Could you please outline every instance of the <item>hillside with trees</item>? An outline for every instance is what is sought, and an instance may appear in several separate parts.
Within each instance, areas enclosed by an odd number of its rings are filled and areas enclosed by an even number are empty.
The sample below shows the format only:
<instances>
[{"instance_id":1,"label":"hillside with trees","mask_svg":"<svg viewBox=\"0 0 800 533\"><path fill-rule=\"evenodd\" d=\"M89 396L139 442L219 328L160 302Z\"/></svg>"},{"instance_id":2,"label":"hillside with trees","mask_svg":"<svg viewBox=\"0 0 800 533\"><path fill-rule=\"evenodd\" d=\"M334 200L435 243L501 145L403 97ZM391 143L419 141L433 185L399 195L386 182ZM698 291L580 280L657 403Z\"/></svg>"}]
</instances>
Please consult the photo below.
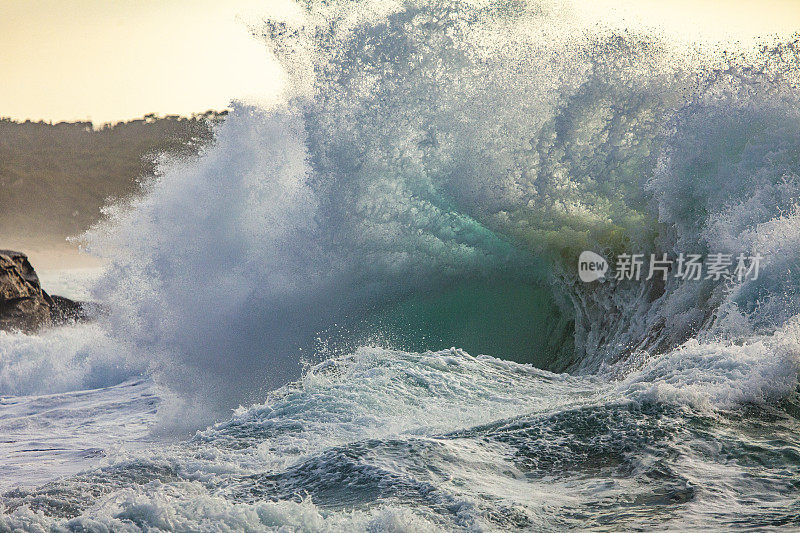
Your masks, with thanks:
<instances>
[{"instance_id":1,"label":"hillside with trees","mask_svg":"<svg viewBox=\"0 0 800 533\"><path fill-rule=\"evenodd\" d=\"M196 154L203 145L211 141L213 124L223 119L225 113L211 111L189 117L147 115L141 119L94 127L91 122L16 122L9 119L0 119L0 238L59 242L70 236L79 234L101 217L101 207L114 199L125 198L135 192L141 179L154 174L156 156L162 152L186 157Z\"/></svg>"}]
</instances>

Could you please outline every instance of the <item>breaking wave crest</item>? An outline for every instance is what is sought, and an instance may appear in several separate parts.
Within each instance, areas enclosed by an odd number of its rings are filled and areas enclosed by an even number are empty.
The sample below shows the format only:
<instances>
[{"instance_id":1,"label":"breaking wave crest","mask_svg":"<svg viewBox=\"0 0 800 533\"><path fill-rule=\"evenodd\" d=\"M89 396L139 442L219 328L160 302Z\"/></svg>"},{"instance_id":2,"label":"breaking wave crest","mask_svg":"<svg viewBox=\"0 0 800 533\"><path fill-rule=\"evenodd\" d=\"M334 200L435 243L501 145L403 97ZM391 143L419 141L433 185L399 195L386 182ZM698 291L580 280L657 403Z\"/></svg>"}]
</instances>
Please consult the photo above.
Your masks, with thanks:
<instances>
[{"instance_id":1,"label":"breaking wave crest","mask_svg":"<svg viewBox=\"0 0 800 533\"><path fill-rule=\"evenodd\" d=\"M164 381L189 397L229 408L299 376L302 361L375 343L418 352L455 346L556 371L610 373L689 342L740 343L754 335L779 335L798 310L800 240L797 205L800 190L800 101L797 41L776 43L751 54L688 50L646 34L585 25L544 3L512 2L411 3L308 3L255 29L285 66L288 80L282 100L269 108L239 104L216 132L216 142L193 161L163 161L158 175L133 202L109 209L110 220L86 234L89 249L112 263L95 293L108 307L107 330L148 353ZM765 257L760 278L739 283L720 281L613 282L585 284L577 280L576 260L581 250L593 250L610 258L620 253L760 253Z\"/></svg>"}]
</instances>

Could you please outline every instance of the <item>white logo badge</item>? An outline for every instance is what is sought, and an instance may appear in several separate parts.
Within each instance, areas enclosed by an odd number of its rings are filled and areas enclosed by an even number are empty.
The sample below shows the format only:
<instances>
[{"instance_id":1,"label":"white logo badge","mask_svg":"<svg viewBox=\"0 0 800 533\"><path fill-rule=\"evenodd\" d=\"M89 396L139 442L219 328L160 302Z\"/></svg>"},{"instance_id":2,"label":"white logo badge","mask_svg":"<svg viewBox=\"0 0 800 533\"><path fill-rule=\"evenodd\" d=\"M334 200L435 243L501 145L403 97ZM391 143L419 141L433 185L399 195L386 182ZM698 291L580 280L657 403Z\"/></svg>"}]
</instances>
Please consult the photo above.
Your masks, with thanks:
<instances>
[{"instance_id":1,"label":"white logo badge","mask_svg":"<svg viewBox=\"0 0 800 533\"><path fill-rule=\"evenodd\" d=\"M578 268L579 276L582 281L587 283L603 279L608 269L608 263L603 257L591 251L583 251L580 255L578 261Z\"/></svg>"}]
</instances>

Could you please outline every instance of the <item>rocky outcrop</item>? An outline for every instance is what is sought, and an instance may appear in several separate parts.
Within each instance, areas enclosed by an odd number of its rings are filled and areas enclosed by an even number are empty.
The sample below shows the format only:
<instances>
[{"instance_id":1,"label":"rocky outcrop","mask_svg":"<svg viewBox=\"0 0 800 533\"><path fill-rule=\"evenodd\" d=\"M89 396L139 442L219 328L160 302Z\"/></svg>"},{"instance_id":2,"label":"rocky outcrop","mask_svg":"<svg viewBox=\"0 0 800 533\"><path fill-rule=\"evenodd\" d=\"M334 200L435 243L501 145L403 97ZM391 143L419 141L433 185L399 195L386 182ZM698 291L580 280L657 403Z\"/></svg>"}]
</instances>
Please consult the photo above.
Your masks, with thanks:
<instances>
[{"instance_id":1,"label":"rocky outcrop","mask_svg":"<svg viewBox=\"0 0 800 533\"><path fill-rule=\"evenodd\" d=\"M38 276L25 254L8 250L0 250L0 330L17 330L29 333L44 327L71 322L88 318L88 309L84 304L62 297L48 295L41 287Z\"/></svg>"}]
</instances>

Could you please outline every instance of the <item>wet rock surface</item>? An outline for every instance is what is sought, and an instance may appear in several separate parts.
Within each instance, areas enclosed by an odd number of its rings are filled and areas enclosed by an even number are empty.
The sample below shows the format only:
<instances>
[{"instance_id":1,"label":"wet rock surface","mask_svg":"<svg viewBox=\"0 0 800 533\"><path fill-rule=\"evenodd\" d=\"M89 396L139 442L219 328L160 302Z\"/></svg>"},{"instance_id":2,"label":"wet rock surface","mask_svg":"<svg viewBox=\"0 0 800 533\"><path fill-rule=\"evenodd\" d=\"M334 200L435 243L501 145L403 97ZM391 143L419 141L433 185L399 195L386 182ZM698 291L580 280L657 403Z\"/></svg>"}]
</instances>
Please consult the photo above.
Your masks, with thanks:
<instances>
[{"instance_id":1,"label":"wet rock surface","mask_svg":"<svg viewBox=\"0 0 800 533\"><path fill-rule=\"evenodd\" d=\"M8 250L0 250L0 330L13 330L31 333L45 327L89 319L91 306L60 296L51 296L42 289L38 276L26 255L20 252Z\"/></svg>"}]
</instances>

